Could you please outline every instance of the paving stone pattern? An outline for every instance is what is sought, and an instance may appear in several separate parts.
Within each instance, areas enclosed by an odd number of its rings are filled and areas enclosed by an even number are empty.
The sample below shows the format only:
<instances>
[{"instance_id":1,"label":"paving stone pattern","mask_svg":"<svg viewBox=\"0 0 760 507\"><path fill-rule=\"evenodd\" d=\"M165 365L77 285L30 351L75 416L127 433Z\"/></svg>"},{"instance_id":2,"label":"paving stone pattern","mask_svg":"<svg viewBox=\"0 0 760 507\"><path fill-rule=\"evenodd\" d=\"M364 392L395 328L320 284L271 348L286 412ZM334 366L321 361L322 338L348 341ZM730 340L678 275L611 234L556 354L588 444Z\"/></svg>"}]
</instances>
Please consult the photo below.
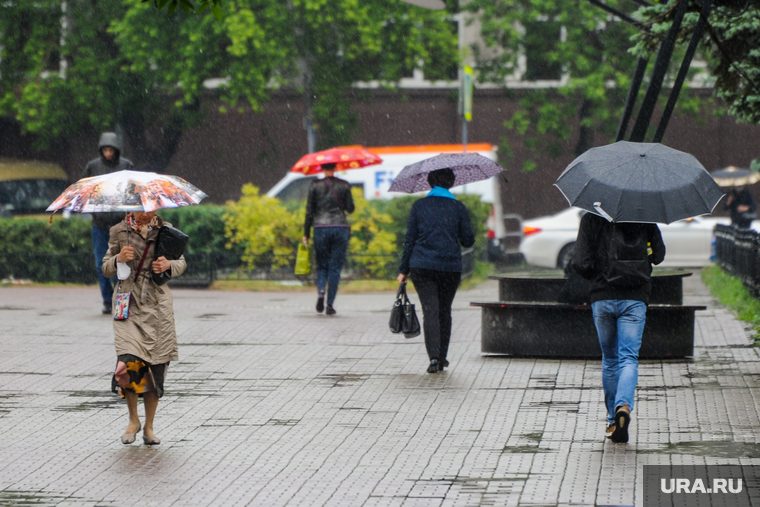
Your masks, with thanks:
<instances>
[{"instance_id":1,"label":"paving stone pattern","mask_svg":"<svg viewBox=\"0 0 760 507\"><path fill-rule=\"evenodd\" d=\"M686 303L710 306L697 316L696 353L694 360L643 361L630 444L617 446L605 440L600 361L516 359L480 355L480 310L468 307L468 301L492 299L498 291L495 281L457 294L450 368L443 374L426 374L427 359L421 337L409 340L389 333L386 325L393 294L338 295L335 318L315 314L312 293L245 293L175 290L176 321L180 340L180 360L171 366L155 424L161 446L122 445L119 439L127 424L126 404L108 390L115 361L110 317L100 315L96 288L2 288L0 297L0 505L123 506L350 506L641 505L643 464L760 464L759 358L742 325L712 301L697 276L685 280Z\"/></svg>"}]
</instances>

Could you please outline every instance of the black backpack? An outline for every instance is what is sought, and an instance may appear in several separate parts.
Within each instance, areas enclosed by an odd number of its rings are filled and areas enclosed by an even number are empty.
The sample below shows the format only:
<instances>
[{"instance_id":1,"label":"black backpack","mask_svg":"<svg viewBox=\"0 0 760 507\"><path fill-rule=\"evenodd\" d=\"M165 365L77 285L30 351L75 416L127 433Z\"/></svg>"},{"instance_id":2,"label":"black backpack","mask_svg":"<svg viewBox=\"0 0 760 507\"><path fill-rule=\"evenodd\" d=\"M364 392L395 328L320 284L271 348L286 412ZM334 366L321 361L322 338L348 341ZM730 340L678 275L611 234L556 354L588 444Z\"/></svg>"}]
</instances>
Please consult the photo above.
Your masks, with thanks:
<instances>
[{"instance_id":1,"label":"black backpack","mask_svg":"<svg viewBox=\"0 0 760 507\"><path fill-rule=\"evenodd\" d=\"M639 224L612 224L610 234L607 252L607 266L603 273L605 281L612 286L624 288L631 288L638 287L649 281L652 268L649 260L647 236L645 228Z\"/></svg>"}]
</instances>

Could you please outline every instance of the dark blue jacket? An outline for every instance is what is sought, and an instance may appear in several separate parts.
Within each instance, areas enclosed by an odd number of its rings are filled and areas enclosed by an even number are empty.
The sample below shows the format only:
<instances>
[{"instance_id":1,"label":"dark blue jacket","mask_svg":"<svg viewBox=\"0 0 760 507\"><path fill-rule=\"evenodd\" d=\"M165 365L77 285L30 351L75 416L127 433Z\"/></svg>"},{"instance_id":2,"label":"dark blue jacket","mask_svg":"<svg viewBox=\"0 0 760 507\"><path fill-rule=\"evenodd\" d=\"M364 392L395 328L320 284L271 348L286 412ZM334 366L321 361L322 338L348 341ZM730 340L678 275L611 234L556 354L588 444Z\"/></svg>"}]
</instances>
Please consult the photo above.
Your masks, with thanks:
<instances>
[{"instance_id":1,"label":"dark blue jacket","mask_svg":"<svg viewBox=\"0 0 760 507\"><path fill-rule=\"evenodd\" d=\"M474 244L475 239L466 207L459 201L444 197L426 197L415 202L409 216L403 254L399 270L403 274L409 274L411 268L456 272L462 272L462 259L460 246L469 247Z\"/></svg>"}]
</instances>

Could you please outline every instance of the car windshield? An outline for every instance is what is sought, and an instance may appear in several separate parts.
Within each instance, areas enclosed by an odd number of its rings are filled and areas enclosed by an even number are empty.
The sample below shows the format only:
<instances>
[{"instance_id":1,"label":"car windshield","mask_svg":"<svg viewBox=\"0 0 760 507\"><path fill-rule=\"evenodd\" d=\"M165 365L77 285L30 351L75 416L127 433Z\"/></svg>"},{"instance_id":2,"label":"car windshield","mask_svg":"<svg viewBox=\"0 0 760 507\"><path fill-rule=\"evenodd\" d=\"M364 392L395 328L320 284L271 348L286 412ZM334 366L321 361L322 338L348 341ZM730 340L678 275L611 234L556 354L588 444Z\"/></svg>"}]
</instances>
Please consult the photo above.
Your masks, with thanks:
<instances>
[{"instance_id":1,"label":"car windshield","mask_svg":"<svg viewBox=\"0 0 760 507\"><path fill-rule=\"evenodd\" d=\"M41 213L67 188L67 181L58 179L21 179L21 180L0 181L0 213L13 215L22 214Z\"/></svg>"},{"instance_id":2,"label":"car windshield","mask_svg":"<svg viewBox=\"0 0 760 507\"><path fill-rule=\"evenodd\" d=\"M297 200L305 200L307 197L310 184L317 177L307 177L305 178L301 178L293 181L279 192L276 197L282 201Z\"/></svg>"}]
</instances>

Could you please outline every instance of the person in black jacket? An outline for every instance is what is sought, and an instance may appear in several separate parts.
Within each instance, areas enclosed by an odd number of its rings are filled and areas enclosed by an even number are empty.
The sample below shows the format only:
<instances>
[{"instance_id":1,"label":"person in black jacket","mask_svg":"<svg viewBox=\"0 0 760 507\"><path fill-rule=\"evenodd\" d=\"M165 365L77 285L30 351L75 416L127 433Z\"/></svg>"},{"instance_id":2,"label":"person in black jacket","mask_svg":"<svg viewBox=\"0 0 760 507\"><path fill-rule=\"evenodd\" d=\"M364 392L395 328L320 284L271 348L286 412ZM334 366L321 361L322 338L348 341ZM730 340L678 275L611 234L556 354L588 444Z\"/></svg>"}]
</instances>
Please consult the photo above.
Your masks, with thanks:
<instances>
[{"instance_id":1,"label":"person in black jacket","mask_svg":"<svg viewBox=\"0 0 760 507\"><path fill-rule=\"evenodd\" d=\"M732 188L726 199L724 207L730 211L732 225L734 225L739 228L750 228L752 222L756 217L755 213L757 208L756 203L749 190L745 187Z\"/></svg>"},{"instance_id":2,"label":"person in black jacket","mask_svg":"<svg viewBox=\"0 0 760 507\"><path fill-rule=\"evenodd\" d=\"M616 443L628 442L628 431L638 377L638 359L651 289L651 265L661 263L665 256L665 247L659 229L655 224L629 223L614 224L592 213L587 213L582 217L572 260L573 269L584 278L591 280L590 295L593 315L602 351L602 363L603 385L608 424L606 436ZM640 247L639 257L631 258L614 253L624 251L613 246L613 235L617 244L633 245L632 251Z\"/></svg>"},{"instance_id":3,"label":"person in black jacket","mask_svg":"<svg viewBox=\"0 0 760 507\"><path fill-rule=\"evenodd\" d=\"M471 247L475 241L467 209L449 191L455 180L455 175L451 169L442 169L429 173L428 182L432 188L428 196L415 202L409 216L403 254L399 269L398 282L405 283L407 276L411 277L422 305L425 342L430 363L427 371L432 374L441 371L449 365L447 358L452 326L451 307L461 278L462 260L460 246Z\"/></svg>"},{"instance_id":4,"label":"person in black jacket","mask_svg":"<svg viewBox=\"0 0 760 507\"><path fill-rule=\"evenodd\" d=\"M92 224L92 238L97 272L103 304L102 314L111 314L113 286L112 280L104 276L102 270L102 260L108 250L109 234L111 227L121 222L124 217L124 213L93 213ZM99 157L90 161L85 168L80 178L98 176L122 170L132 170L133 166L132 162L121 156L122 144L118 135L111 132L102 133L99 143Z\"/></svg>"},{"instance_id":5,"label":"person in black jacket","mask_svg":"<svg viewBox=\"0 0 760 507\"><path fill-rule=\"evenodd\" d=\"M346 257L350 233L350 227L345 213L352 213L355 209L349 182L333 177L336 164L322 164L322 170L326 176L322 179L314 179L309 188L306 209L303 243L308 246L311 228L314 227L314 245L317 263L317 281L318 297L316 307L316 312L332 315L336 313L333 304L337 294L342 267ZM329 287L327 293L327 304L325 308L325 285Z\"/></svg>"}]
</instances>

